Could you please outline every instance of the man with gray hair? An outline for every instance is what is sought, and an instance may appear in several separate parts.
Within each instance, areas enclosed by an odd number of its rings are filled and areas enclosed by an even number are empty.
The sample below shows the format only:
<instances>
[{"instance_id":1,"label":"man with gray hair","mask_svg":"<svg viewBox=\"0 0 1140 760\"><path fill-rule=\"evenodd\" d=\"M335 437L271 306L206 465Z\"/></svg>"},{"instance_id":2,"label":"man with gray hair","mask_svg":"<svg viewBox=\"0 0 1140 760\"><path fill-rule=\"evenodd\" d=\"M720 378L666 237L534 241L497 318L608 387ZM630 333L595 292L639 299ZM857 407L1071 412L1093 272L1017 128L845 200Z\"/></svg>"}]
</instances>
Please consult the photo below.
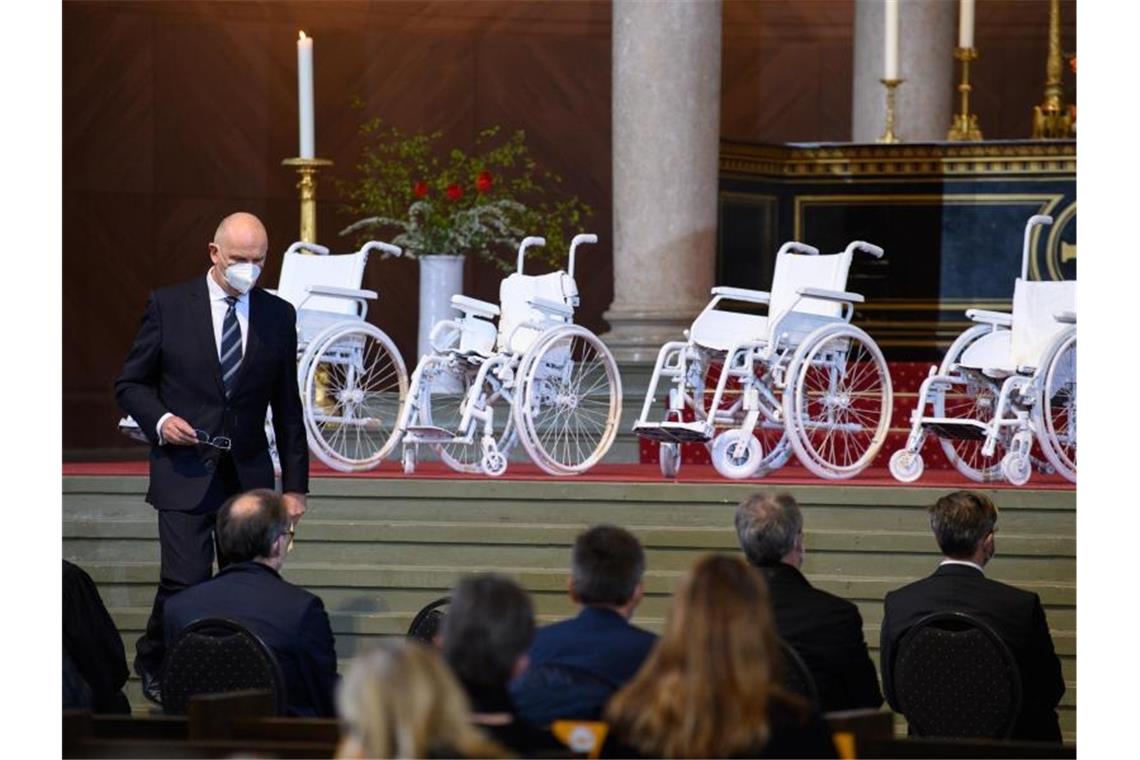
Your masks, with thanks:
<instances>
[{"instance_id":1,"label":"man with gray hair","mask_svg":"<svg viewBox=\"0 0 1140 760\"><path fill-rule=\"evenodd\" d=\"M883 700L862 630L863 621L857 607L851 602L812 586L801 572L804 556L803 518L795 499L788 493L772 495L758 492L737 507L735 522L739 542L749 561L763 572L768 582L776 626L780 637L800 655L816 682L822 711L880 707Z\"/></svg>"},{"instance_id":2,"label":"man with gray hair","mask_svg":"<svg viewBox=\"0 0 1140 760\"><path fill-rule=\"evenodd\" d=\"M988 625L1008 645L1017 662L1022 681L1022 708L1010 739L1060 742L1062 737L1055 708L1065 690L1060 663L1054 648L1039 595L987 578L983 568L994 555L998 513L991 499L979 492L959 491L942 496L929 510L931 528L944 558L932 575L885 595L880 654L884 687L889 704L898 711L892 687L891 672L897 643L914 624L929 614L941 612L966 612Z\"/></svg>"}]
</instances>

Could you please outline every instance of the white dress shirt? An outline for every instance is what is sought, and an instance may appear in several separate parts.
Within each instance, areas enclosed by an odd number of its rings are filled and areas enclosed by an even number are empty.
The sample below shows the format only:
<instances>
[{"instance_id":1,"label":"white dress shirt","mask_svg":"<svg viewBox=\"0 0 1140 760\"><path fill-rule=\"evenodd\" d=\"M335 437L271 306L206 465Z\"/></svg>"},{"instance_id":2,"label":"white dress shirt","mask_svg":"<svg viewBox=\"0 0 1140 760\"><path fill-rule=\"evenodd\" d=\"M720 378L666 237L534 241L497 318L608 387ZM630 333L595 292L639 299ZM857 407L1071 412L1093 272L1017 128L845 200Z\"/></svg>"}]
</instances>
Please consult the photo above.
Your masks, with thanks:
<instances>
[{"instance_id":1,"label":"white dress shirt","mask_svg":"<svg viewBox=\"0 0 1140 760\"><path fill-rule=\"evenodd\" d=\"M220 362L221 354L221 342L224 319L229 306L225 299L229 296L212 276L212 269L206 273L206 279L211 310L212 323L215 346ZM240 334L242 357L246 354L249 314L249 296L248 292L238 296L235 308ZM168 412L159 419L156 429L159 446L165 443L162 433L162 426L168 418L174 416L172 412Z\"/></svg>"},{"instance_id":2,"label":"white dress shirt","mask_svg":"<svg viewBox=\"0 0 1140 760\"><path fill-rule=\"evenodd\" d=\"M941 561L939 566L951 564L963 565L975 568L984 575L984 571L983 567L971 561L950 559L946 558Z\"/></svg>"}]
</instances>

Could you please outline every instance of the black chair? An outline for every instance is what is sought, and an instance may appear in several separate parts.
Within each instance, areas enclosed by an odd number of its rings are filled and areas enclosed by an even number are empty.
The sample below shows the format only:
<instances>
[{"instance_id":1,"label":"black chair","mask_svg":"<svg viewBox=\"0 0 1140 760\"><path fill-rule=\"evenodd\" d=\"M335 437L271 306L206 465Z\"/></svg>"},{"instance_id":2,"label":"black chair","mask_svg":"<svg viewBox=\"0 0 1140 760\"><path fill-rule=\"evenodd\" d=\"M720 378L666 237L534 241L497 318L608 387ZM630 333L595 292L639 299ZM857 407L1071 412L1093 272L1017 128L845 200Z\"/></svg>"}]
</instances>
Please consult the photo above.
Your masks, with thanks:
<instances>
[{"instance_id":1,"label":"black chair","mask_svg":"<svg viewBox=\"0 0 1140 760\"><path fill-rule=\"evenodd\" d=\"M257 635L234 621L216 618L195 621L181 632L170 647L163 662L161 688L164 711L169 714L185 714L191 697L203 694L214 694L255 689L272 691L276 715L284 715L287 705L284 678L274 653Z\"/></svg>"},{"instance_id":2,"label":"black chair","mask_svg":"<svg viewBox=\"0 0 1140 760\"><path fill-rule=\"evenodd\" d=\"M783 639L778 639L783 662L780 682L784 689L805 699L815 708L819 709L820 704L817 686L813 676L805 663L798 653Z\"/></svg>"},{"instance_id":3,"label":"black chair","mask_svg":"<svg viewBox=\"0 0 1140 760\"><path fill-rule=\"evenodd\" d=\"M443 621L446 616L446 607L450 602L450 596L445 596L426 605L417 613L409 627L406 638L422 642L430 645L442 627Z\"/></svg>"},{"instance_id":4,"label":"black chair","mask_svg":"<svg viewBox=\"0 0 1140 760\"><path fill-rule=\"evenodd\" d=\"M1021 710L1022 686L1017 664L1009 648L988 625L968 614L960 612L943 612L925 616L905 633L897 646L891 670L893 691L900 711L906 718L912 735L922 737L979 738L1008 738Z\"/></svg>"}]
</instances>

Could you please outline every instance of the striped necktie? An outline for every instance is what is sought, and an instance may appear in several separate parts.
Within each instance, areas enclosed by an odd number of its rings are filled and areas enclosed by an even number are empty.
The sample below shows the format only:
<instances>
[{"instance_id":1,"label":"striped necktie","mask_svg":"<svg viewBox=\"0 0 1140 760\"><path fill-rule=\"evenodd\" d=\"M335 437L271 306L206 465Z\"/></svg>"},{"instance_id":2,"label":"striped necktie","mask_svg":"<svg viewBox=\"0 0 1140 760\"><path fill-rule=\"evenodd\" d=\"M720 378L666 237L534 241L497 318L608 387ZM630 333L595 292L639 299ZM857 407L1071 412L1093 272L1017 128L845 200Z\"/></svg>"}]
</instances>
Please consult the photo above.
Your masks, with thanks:
<instances>
[{"instance_id":1,"label":"striped necktie","mask_svg":"<svg viewBox=\"0 0 1140 760\"><path fill-rule=\"evenodd\" d=\"M236 313L237 297L226 296L225 300L228 305L223 321L222 334L220 350L220 361L226 398L230 396L236 379L236 375L242 359L241 338L241 332Z\"/></svg>"}]
</instances>

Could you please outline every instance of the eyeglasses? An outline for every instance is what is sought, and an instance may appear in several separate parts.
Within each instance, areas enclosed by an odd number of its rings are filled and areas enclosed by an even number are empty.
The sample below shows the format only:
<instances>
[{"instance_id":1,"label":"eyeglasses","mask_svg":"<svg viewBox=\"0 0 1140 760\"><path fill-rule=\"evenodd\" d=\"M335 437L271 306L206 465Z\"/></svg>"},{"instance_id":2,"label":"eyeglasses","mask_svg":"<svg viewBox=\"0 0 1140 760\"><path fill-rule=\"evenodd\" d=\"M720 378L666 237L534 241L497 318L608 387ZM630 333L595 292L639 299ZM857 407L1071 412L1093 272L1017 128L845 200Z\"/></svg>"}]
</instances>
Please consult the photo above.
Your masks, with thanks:
<instances>
[{"instance_id":1,"label":"eyeglasses","mask_svg":"<svg viewBox=\"0 0 1140 760\"><path fill-rule=\"evenodd\" d=\"M289 537L289 541L286 550L287 553L291 552L294 547L295 542L296 528L294 524L290 524L289 528L287 533Z\"/></svg>"},{"instance_id":2,"label":"eyeglasses","mask_svg":"<svg viewBox=\"0 0 1140 760\"><path fill-rule=\"evenodd\" d=\"M232 442L230 438L225 436L221 436L213 437L205 431L199 429L195 429L197 440L200 444L209 445L224 451L229 451L232 447Z\"/></svg>"}]
</instances>

